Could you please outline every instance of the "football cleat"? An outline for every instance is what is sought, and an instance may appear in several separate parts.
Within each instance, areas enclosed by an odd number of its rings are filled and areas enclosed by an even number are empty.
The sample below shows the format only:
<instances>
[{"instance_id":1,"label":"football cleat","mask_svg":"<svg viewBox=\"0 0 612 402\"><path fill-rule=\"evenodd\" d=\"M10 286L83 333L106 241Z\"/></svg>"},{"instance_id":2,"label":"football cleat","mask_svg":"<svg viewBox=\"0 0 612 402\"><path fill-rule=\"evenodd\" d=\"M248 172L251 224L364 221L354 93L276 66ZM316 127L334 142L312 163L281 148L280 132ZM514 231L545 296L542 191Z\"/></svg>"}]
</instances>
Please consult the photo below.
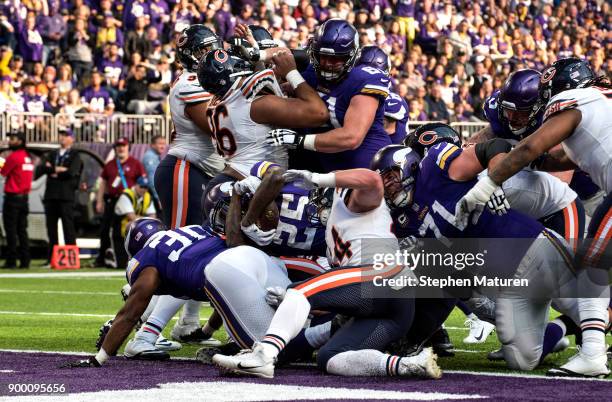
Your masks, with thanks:
<instances>
[{"instance_id":1,"label":"football cleat","mask_svg":"<svg viewBox=\"0 0 612 402\"><path fill-rule=\"evenodd\" d=\"M407 376L434 379L440 379L442 376L442 372L437 363L437 356L431 347L423 349L420 353L414 356L406 357L402 357L399 362L398 373L401 376Z\"/></svg>"},{"instance_id":2,"label":"football cleat","mask_svg":"<svg viewBox=\"0 0 612 402\"><path fill-rule=\"evenodd\" d=\"M430 338L429 340L434 351L439 357L452 357L455 355L454 350L454 346L451 341L449 337L448 333L444 327L440 327Z\"/></svg>"},{"instance_id":3,"label":"football cleat","mask_svg":"<svg viewBox=\"0 0 612 402\"><path fill-rule=\"evenodd\" d=\"M176 341L183 343L194 344L205 346L219 346L223 343L209 335L205 334L202 330L202 327L198 324L188 323L190 324L184 324L178 321L171 331L171 338Z\"/></svg>"},{"instance_id":4,"label":"football cleat","mask_svg":"<svg viewBox=\"0 0 612 402\"><path fill-rule=\"evenodd\" d=\"M562 337L552 349L552 353L556 353L561 352L567 349L570 345L570 341L568 337Z\"/></svg>"},{"instance_id":5,"label":"football cleat","mask_svg":"<svg viewBox=\"0 0 612 402\"><path fill-rule=\"evenodd\" d=\"M112 326L113 320L111 319L104 323L99 330L99 336L96 342L96 350L100 350L105 339Z\"/></svg>"},{"instance_id":6,"label":"football cleat","mask_svg":"<svg viewBox=\"0 0 612 402\"><path fill-rule=\"evenodd\" d=\"M154 345L145 341L140 339L134 338L128 342L124 350L124 356L129 359L142 360L164 360L169 359L170 356L167 351L157 349Z\"/></svg>"},{"instance_id":7,"label":"football cleat","mask_svg":"<svg viewBox=\"0 0 612 402\"><path fill-rule=\"evenodd\" d=\"M501 361L505 360L503 350L502 348L499 349L488 353L487 358L488 360L493 361Z\"/></svg>"},{"instance_id":8,"label":"football cleat","mask_svg":"<svg viewBox=\"0 0 612 402\"><path fill-rule=\"evenodd\" d=\"M201 348L197 350L196 355L196 360L204 364L210 365L213 364L213 356L217 354L226 355L235 355L240 353L240 347L234 342L230 342L221 346L205 347Z\"/></svg>"},{"instance_id":9,"label":"football cleat","mask_svg":"<svg viewBox=\"0 0 612 402\"><path fill-rule=\"evenodd\" d=\"M171 352L169 351L176 351L181 349L182 347L181 343L169 340L164 337L160 335L157 340L155 344L155 347L159 350Z\"/></svg>"},{"instance_id":10,"label":"football cleat","mask_svg":"<svg viewBox=\"0 0 612 402\"><path fill-rule=\"evenodd\" d=\"M581 350L578 353L571 357L568 363L558 368L553 368L547 371L546 376L567 377L578 377L601 378L606 377L611 373L607 363L607 355L604 353L598 356L587 356Z\"/></svg>"},{"instance_id":11,"label":"football cleat","mask_svg":"<svg viewBox=\"0 0 612 402\"><path fill-rule=\"evenodd\" d=\"M253 376L264 378L273 378L276 359L266 356L263 347L260 343L255 343L252 350L244 350L234 356L230 356L218 354L214 355L212 359L213 363L217 365L223 372Z\"/></svg>"},{"instance_id":12,"label":"football cleat","mask_svg":"<svg viewBox=\"0 0 612 402\"><path fill-rule=\"evenodd\" d=\"M483 321L477 318L475 319L467 318L465 322L465 326L470 328L468 336L463 339L463 343L468 344L477 344L486 342L489 335L495 330L495 326L489 322Z\"/></svg>"}]
</instances>

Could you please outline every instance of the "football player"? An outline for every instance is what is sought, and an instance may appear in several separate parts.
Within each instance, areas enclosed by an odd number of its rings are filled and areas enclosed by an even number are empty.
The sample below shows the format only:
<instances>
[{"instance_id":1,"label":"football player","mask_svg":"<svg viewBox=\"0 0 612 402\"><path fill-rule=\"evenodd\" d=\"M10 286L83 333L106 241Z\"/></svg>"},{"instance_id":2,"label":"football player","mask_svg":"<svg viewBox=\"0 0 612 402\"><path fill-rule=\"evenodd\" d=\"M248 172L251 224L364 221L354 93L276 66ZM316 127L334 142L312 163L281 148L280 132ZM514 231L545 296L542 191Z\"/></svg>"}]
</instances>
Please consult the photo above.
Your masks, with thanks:
<instances>
[{"instance_id":1,"label":"football player","mask_svg":"<svg viewBox=\"0 0 612 402\"><path fill-rule=\"evenodd\" d=\"M529 279L529 286L523 294L519 288L505 288L499 295L496 306L496 317L498 335L503 345L504 358L512 369L531 370L538 365L542 350L542 343L548 315L548 307L552 298L556 309L564 312L574 319L578 318L577 300L562 296L573 295L575 288L571 251L559 235L543 227L540 223L529 217L513 210L508 210L506 214L497 215L484 208L480 209L479 219L470 219L465 226L460 226L454 219L453 211L457 202L476 182L477 175L483 169L482 162L487 166L501 158L499 150L484 144L463 149L451 143L442 142L430 148L416 169L391 169L383 175L386 197L393 202L400 195L409 201L405 207L409 215L421 217L419 231L420 236L431 236L451 246L454 238L478 238L484 248L488 249L487 266L500 270L507 275ZM513 253L504 253L504 239L513 238ZM414 161L408 160L410 166L415 166Z\"/></svg>"},{"instance_id":2,"label":"football player","mask_svg":"<svg viewBox=\"0 0 612 402\"><path fill-rule=\"evenodd\" d=\"M387 133L389 134L392 144L400 144L408 134L407 128L408 116L408 105L405 99L394 92L390 91L388 96L385 100L384 109L384 126ZM369 45L362 47L360 59L357 64L369 65L382 71L389 77L390 61L388 56L379 46Z\"/></svg>"},{"instance_id":3,"label":"football player","mask_svg":"<svg viewBox=\"0 0 612 402\"><path fill-rule=\"evenodd\" d=\"M415 356L403 357L386 354L382 352L389 344L403 335L411 327L415 301L406 293L407 289L390 289L391 294L386 297L374 297L372 277L393 278L405 269L402 265L390 264L376 271L371 264L374 253L395 253L398 249L397 239L391 232L391 218L383 197L384 191L380 176L368 169L355 169L323 174L292 170L284 174L287 181L302 180L305 187L336 187L326 229L327 254L331 264L337 268L308 280L294 284L287 289L271 289L267 296L270 302L279 305L263 340L255 344L252 351L234 356L215 355L212 360L223 369L231 372L267 378L273 378L276 358L285 347L302 329L311 310L321 310L345 314L353 318L343 325L319 351L317 359L319 368L331 374L355 376L416 376L439 379L441 373L431 348L425 349Z\"/></svg>"},{"instance_id":4,"label":"football player","mask_svg":"<svg viewBox=\"0 0 612 402\"><path fill-rule=\"evenodd\" d=\"M223 169L223 162L216 152L211 139L211 132L205 117L206 107L212 95L201 88L197 80L196 70L199 58L211 50L223 47L222 40L209 28L200 24L194 24L184 30L177 40L177 55L183 69L172 85L169 96L169 104L174 126L174 134L166 157L162 160L155 173L155 186L158 192L162 206L162 220L169 228L174 228L201 223L201 200L204 188L210 179ZM172 337L182 342L208 342L213 330L209 328L203 334L199 320L200 302L181 300L168 296L154 297L155 307L144 319L145 323L138 331L135 338L126 345L125 355L130 358L166 358L164 350L175 350L181 346L176 343L168 347L163 344L155 344L155 335L159 335L172 316L184 305L181 315L172 332ZM128 286L125 293L129 293Z\"/></svg>"},{"instance_id":5,"label":"football player","mask_svg":"<svg viewBox=\"0 0 612 402\"><path fill-rule=\"evenodd\" d=\"M279 259L272 259L263 252L252 247L244 246L228 249L223 239L206 226L193 225L169 230L158 219L142 218L130 223L125 243L128 254L133 256L128 264L126 274L131 290L125 304L117 314L108 332L105 336L97 355L70 365L84 367L93 366L98 367L117 351L145 310L152 296L169 294L175 297L202 301L210 299L222 316L228 332L234 340L244 347L250 346L257 337L262 337L275 311L265 302L265 287L287 286L289 282L283 262ZM228 272L232 273L233 285L240 284L242 291L230 300L228 304L219 304L215 287L217 281L228 280Z\"/></svg>"},{"instance_id":6,"label":"football player","mask_svg":"<svg viewBox=\"0 0 612 402\"><path fill-rule=\"evenodd\" d=\"M329 172L334 170L354 168L368 168L373 155L382 147L392 143L384 127L384 102L389 92L389 78L380 69L365 65L356 65L359 55L359 38L357 30L346 20L334 18L326 21L315 31L314 38L309 46L311 64L304 72L304 77L309 84L318 91L329 110L329 118L326 125L316 130L318 134L302 135L290 130L277 130L270 133L268 140L271 144L317 152L302 155L309 168L314 161L319 161L323 170Z\"/></svg>"},{"instance_id":7,"label":"football player","mask_svg":"<svg viewBox=\"0 0 612 402\"><path fill-rule=\"evenodd\" d=\"M329 113L324 103L296 69L294 58L288 50L278 50L272 58L276 70L267 69L254 73L251 63L220 49L206 55L198 65L198 78L202 87L215 95L206 112L218 153L226 160L226 168L210 183L209 188L221 182L239 180L249 175L251 167L256 163L263 160L268 160L287 168L287 149L272 146L265 141L268 132L274 127L314 127L323 124L329 117ZM285 98L276 79L275 74L286 79L294 90L295 98Z\"/></svg>"},{"instance_id":8,"label":"football player","mask_svg":"<svg viewBox=\"0 0 612 402\"><path fill-rule=\"evenodd\" d=\"M579 299L581 315L582 347L577 355L561 368L549 370L551 375L571 375L600 376L610 374L606 362L605 331L608 321L609 288L606 279L593 279L589 276L606 276L611 265L609 241L612 236L612 121L612 86L601 78L596 77L588 63L577 58L559 59L545 70L540 81L540 101L545 104L544 122L538 130L522 141L494 167L469 191L460 200L454 217L463 225L468 219L471 213L481 205L498 186L521 169L535 161L538 168L544 170L565 170L578 167L589 175L594 182L608 194L597 208L590 223L586 242L579 253L583 270L580 275L584 289L588 289L589 298L583 297ZM547 151L559 144L563 145L548 153ZM584 269L599 266L602 270Z\"/></svg>"},{"instance_id":9,"label":"football player","mask_svg":"<svg viewBox=\"0 0 612 402\"><path fill-rule=\"evenodd\" d=\"M470 138L467 143L478 143L494 138L502 138L514 146L521 140L532 134L541 126L544 110L539 99L539 83L541 75L538 71L530 69L522 69L511 74L499 91L495 91L484 103L484 113L489 125ZM603 198L603 193L582 170L576 169L573 173L569 184L570 188L576 192L582 202L578 201L575 207L577 213L568 213L567 218L577 215L580 225L584 224L584 208L590 217L594 210ZM529 179L534 180L527 172L513 176L513 186L523 184L529 189ZM529 190L521 192L526 196L533 193ZM549 187L561 187L557 184L549 183ZM544 196L555 196L551 193L544 193ZM576 226L568 221L568 227ZM541 178L538 180L553 180L546 178ZM583 238L581 230L581 236L573 239Z\"/></svg>"}]
</instances>

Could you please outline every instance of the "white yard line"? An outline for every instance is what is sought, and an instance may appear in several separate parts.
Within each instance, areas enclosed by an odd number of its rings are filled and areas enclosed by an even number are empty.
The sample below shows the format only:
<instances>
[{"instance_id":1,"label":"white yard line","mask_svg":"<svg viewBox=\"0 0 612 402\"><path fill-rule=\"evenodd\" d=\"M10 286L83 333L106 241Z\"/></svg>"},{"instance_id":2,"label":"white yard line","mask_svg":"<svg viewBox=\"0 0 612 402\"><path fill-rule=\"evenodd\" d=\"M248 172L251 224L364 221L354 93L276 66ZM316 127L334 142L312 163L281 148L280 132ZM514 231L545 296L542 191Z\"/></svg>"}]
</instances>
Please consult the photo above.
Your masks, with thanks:
<instances>
[{"instance_id":1,"label":"white yard line","mask_svg":"<svg viewBox=\"0 0 612 402\"><path fill-rule=\"evenodd\" d=\"M100 292L90 291L92 292L86 291L64 291L42 290L34 290L36 289L28 290L22 290L12 289L0 288L0 293L22 293L31 294L35 293L48 294L76 295L95 295L114 296L118 298L120 297L120 292Z\"/></svg>"},{"instance_id":2,"label":"white yard line","mask_svg":"<svg viewBox=\"0 0 612 402\"><path fill-rule=\"evenodd\" d=\"M120 277L125 277L125 271L119 269L117 272L113 271L97 272L60 272L38 273L0 273L0 278L25 278L29 279L50 278L60 279L71 278L97 278Z\"/></svg>"}]
</instances>

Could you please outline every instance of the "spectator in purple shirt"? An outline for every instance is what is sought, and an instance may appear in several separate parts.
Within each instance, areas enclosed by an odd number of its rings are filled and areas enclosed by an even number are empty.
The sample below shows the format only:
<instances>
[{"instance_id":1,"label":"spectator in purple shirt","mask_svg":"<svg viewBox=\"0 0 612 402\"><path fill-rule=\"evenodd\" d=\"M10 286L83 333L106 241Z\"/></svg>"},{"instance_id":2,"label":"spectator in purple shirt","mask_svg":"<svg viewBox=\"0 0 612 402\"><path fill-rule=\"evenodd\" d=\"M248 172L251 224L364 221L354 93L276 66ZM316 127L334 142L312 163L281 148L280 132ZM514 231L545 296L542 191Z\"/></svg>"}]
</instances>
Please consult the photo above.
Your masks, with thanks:
<instances>
[{"instance_id":1,"label":"spectator in purple shirt","mask_svg":"<svg viewBox=\"0 0 612 402\"><path fill-rule=\"evenodd\" d=\"M150 16L151 26L155 27L160 35L164 34L164 29L166 25L170 20L170 12L168 4L165 0L152 0L149 4L150 12Z\"/></svg>"},{"instance_id":2,"label":"spectator in purple shirt","mask_svg":"<svg viewBox=\"0 0 612 402\"><path fill-rule=\"evenodd\" d=\"M126 30L132 30L136 28L136 23L139 18L144 18L150 15L149 3L145 0L133 0L130 4L129 1L126 5L126 10L124 14L124 26Z\"/></svg>"},{"instance_id":3,"label":"spectator in purple shirt","mask_svg":"<svg viewBox=\"0 0 612 402\"><path fill-rule=\"evenodd\" d=\"M415 13L415 0L396 0L395 5L395 14L400 25L400 30L401 34L405 36L409 47L411 46L416 34Z\"/></svg>"},{"instance_id":4,"label":"spectator in purple shirt","mask_svg":"<svg viewBox=\"0 0 612 402\"><path fill-rule=\"evenodd\" d=\"M58 65L58 61L61 57L60 42L67 32L67 26L65 20L59 13L59 2L56 0L51 0L49 3L49 16L39 15L37 24L44 42L43 49L43 54L42 58L43 64L49 63L54 65Z\"/></svg>"},{"instance_id":5,"label":"spectator in purple shirt","mask_svg":"<svg viewBox=\"0 0 612 402\"><path fill-rule=\"evenodd\" d=\"M82 103L86 104L87 111L91 113L104 113L110 115L114 110L114 103L109 93L102 86L102 82L103 78L100 72L94 71L91 75L91 86L85 89L82 93Z\"/></svg>"},{"instance_id":6,"label":"spectator in purple shirt","mask_svg":"<svg viewBox=\"0 0 612 402\"><path fill-rule=\"evenodd\" d=\"M181 24L186 25L190 25L200 20L201 15L193 3L192 5L188 0L180 0L173 9L171 13L171 21L175 26Z\"/></svg>"},{"instance_id":7,"label":"spectator in purple shirt","mask_svg":"<svg viewBox=\"0 0 612 402\"><path fill-rule=\"evenodd\" d=\"M25 112L40 113L44 112L44 103L42 97L36 93L36 87L34 82L30 80L23 81L23 107Z\"/></svg>"},{"instance_id":8,"label":"spectator in purple shirt","mask_svg":"<svg viewBox=\"0 0 612 402\"><path fill-rule=\"evenodd\" d=\"M19 52L23 58L24 62L24 68L27 72L31 72L35 63L43 61L43 40L39 30L36 26L36 16L33 12L29 12L26 17L25 24L20 23L20 27L18 37Z\"/></svg>"}]
</instances>

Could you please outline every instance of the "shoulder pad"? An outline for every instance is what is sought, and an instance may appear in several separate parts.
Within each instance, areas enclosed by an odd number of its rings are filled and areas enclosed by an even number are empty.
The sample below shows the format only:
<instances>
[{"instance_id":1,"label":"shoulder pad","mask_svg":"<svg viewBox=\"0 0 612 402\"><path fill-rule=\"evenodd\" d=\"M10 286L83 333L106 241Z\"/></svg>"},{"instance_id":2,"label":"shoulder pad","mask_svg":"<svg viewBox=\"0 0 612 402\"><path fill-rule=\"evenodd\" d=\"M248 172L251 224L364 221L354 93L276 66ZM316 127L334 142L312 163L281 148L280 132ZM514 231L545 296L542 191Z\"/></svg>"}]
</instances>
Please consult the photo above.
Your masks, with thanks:
<instances>
[{"instance_id":1,"label":"shoulder pad","mask_svg":"<svg viewBox=\"0 0 612 402\"><path fill-rule=\"evenodd\" d=\"M276 166L276 167L280 167L281 166L276 163L267 161L260 161L253 165L250 171L250 175L262 179L265 174L269 169L270 168Z\"/></svg>"},{"instance_id":2,"label":"shoulder pad","mask_svg":"<svg viewBox=\"0 0 612 402\"><path fill-rule=\"evenodd\" d=\"M581 107L585 105L606 97L603 93L597 89L590 87L588 88L581 88L564 91L552 97L546 106L543 117L543 121L546 121L550 116L563 111Z\"/></svg>"},{"instance_id":3,"label":"shoulder pad","mask_svg":"<svg viewBox=\"0 0 612 402\"><path fill-rule=\"evenodd\" d=\"M175 97L180 100L186 103L195 103L205 101L212 99L213 95L203 89L200 85L197 79L197 74L188 72L180 76L175 85Z\"/></svg>"},{"instance_id":4,"label":"shoulder pad","mask_svg":"<svg viewBox=\"0 0 612 402\"><path fill-rule=\"evenodd\" d=\"M275 96L284 96L277 81L273 71L270 69L265 69L250 76L242 83L240 90L245 98L250 101L254 100L264 88L266 88L272 91Z\"/></svg>"}]
</instances>

